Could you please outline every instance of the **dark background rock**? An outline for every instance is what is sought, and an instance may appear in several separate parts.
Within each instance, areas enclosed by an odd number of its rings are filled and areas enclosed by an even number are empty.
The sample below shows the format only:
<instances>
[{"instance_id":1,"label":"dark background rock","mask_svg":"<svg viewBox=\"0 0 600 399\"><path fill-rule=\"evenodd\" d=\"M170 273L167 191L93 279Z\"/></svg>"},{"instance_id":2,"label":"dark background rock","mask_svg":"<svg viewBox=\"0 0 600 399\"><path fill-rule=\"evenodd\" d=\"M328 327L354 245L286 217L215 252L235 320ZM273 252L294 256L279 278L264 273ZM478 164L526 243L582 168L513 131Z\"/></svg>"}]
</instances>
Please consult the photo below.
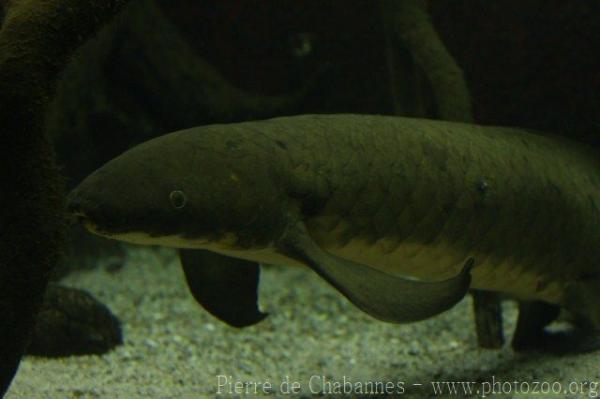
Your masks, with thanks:
<instances>
[{"instance_id":1,"label":"dark background rock","mask_svg":"<svg viewBox=\"0 0 600 399\"><path fill-rule=\"evenodd\" d=\"M96 300L93 296L82 290L51 284L47 289L44 303L38 315L37 321L25 354L38 356L55 357L90 354L102 354L123 342L120 322L110 311L106 306Z\"/></svg>"}]
</instances>

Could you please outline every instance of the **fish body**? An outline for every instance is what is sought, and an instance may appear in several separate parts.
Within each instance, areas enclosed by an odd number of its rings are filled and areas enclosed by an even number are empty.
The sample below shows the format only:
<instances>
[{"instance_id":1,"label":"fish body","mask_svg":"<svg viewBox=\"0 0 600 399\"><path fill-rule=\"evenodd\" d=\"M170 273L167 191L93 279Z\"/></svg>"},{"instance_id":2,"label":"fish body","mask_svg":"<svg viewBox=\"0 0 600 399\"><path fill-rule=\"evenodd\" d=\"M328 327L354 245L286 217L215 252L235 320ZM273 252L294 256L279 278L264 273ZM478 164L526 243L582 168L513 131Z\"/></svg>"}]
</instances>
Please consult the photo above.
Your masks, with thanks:
<instances>
[{"instance_id":1,"label":"fish body","mask_svg":"<svg viewBox=\"0 0 600 399\"><path fill-rule=\"evenodd\" d=\"M600 323L599 291L600 285L600 158L594 149L560 138L513 128L492 127L431 120L372 115L305 115L260 121L199 127L171 133L135 147L93 173L70 196L70 207L93 232L126 241L208 251L249 262L310 266L364 310L380 299L376 291L358 299L353 294L369 286L358 276L346 277L343 270L379 273L383 286L387 276L394 276L397 283L414 281L429 282L433 293L455 290L452 301L456 301L470 269L470 288L501 292L520 299L545 301L572 309ZM473 270L464 263L473 258Z\"/></svg>"}]
</instances>

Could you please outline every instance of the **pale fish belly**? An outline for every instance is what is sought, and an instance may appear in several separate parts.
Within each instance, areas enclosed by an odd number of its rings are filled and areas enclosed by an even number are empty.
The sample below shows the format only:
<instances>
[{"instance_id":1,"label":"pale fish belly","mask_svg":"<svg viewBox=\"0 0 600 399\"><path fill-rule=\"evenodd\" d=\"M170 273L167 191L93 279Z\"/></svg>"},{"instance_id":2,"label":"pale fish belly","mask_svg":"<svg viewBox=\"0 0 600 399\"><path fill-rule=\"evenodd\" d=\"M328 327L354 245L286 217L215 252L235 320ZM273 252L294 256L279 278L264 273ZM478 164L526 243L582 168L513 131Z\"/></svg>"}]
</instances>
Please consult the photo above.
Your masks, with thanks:
<instances>
[{"instance_id":1,"label":"pale fish belly","mask_svg":"<svg viewBox=\"0 0 600 399\"><path fill-rule=\"evenodd\" d=\"M457 275L468 258L472 256L475 260L475 266L472 271L472 288L500 292L519 299L532 300L541 300L558 304L563 302L563 296L564 284L557 281L549 281L537 273L530 272L524 267L508 258L494 260L486 254L473 252L468 254L462 254L443 244L433 246L410 243L401 244L392 252L380 250L386 243L378 242L370 245L361 240L352 240L346 246L325 248L337 256L367 265L392 275L407 276L426 281L440 281Z\"/></svg>"},{"instance_id":2,"label":"pale fish belly","mask_svg":"<svg viewBox=\"0 0 600 399\"><path fill-rule=\"evenodd\" d=\"M340 229L328 230L311 230L311 236L322 249L342 258L361 263L391 275L406 276L425 281L437 281L447 279L458 274L467 258L472 256L475 260L475 266L472 272L472 288L501 292L522 299L536 299L559 304L563 302L564 282L545 280L543 276L532 272L508 257L498 259L483 253L474 252L470 253L462 252L445 243L434 243L430 245L398 241L390 238L385 238L372 243L362 239L353 239L340 246ZM176 236L162 237L159 244L176 248L205 249L225 255L267 264L290 266L304 266L303 264L278 252L273 245L264 248L248 249L239 249L235 247L236 237L231 235L218 242L187 240ZM152 238L142 233L131 233L122 235L108 237L138 244L156 244Z\"/></svg>"},{"instance_id":3,"label":"pale fish belly","mask_svg":"<svg viewBox=\"0 0 600 399\"><path fill-rule=\"evenodd\" d=\"M564 284L556 281L546 281L543 276L530 272L525 268L507 258L495 261L486 255L478 253L462 254L445 245L429 246L414 244L399 244L394 251L389 251L389 244L382 240L370 245L365 240L352 240L343 246L335 246L317 242L324 250L339 257L363 264L391 275L410 277L425 281L440 281L457 275L468 257L475 258L475 266L472 271L472 288L500 292L516 299L539 300L559 304L563 303ZM241 250L226 246L212 244L202 248L226 255L267 264L290 266L304 266L303 264L280 253L273 246L252 250Z\"/></svg>"},{"instance_id":4,"label":"pale fish belly","mask_svg":"<svg viewBox=\"0 0 600 399\"><path fill-rule=\"evenodd\" d=\"M410 242L400 242L391 238L384 238L372 243L360 238L352 239L341 245L339 235L340 228L324 233L315 231L311 232L317 242L322 248L335 255L352 261L364 264L392 275L412 277L423 281L439 281L458 275L468 257L474 257L475 265L472 271L472 288L500 292L519 299L534 300L541 300L552 303L563 304L564 282L558 281L550 281L544 276L532 271L509 256L501 258L477 251L465 252L443 242L436 242L426 245Z\"/></svg>"}]
</instances>

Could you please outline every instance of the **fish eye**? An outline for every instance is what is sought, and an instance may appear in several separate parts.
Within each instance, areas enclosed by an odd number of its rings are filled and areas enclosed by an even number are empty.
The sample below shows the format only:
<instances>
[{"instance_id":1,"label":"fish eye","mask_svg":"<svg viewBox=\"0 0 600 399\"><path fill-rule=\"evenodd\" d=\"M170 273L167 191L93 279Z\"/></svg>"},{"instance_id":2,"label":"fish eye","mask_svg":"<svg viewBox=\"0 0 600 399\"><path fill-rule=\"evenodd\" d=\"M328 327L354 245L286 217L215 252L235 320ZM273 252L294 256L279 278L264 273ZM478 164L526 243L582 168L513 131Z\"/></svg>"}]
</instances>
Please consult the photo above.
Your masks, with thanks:
<instances>
[{"instance_id":1,"label":"fish eye","mask_svg":"<svg viewBox=\"0 0 600 399\"><path fill-rule=\"evenodd\" d=\"M177 209L181 209L185 206L187 202L187 198L184 192L179 190L175 190L170 193L169 198L171 203L173 207Z\"/></svg>"}]
</instances>

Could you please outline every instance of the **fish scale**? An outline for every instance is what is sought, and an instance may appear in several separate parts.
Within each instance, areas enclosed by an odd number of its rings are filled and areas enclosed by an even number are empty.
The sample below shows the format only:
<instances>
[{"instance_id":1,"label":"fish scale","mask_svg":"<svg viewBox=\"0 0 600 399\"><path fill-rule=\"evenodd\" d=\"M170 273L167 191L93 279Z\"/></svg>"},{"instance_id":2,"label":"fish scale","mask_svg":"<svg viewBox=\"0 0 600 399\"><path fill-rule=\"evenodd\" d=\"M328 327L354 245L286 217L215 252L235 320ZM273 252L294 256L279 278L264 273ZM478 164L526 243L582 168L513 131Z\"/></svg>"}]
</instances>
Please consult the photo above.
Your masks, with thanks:
<instances>
[{"instance_id":1,"label":"fish scale","mask_svg":"<svg viewBox=\"0 0 600 399\"><path fill-rule=\"evenodd\" d=\"M306 128L299 122L293 135L314 137L304 149L313 156L321 154L326 157L331 154L319 152L319 136L326 135L337 143L336 160L330 168L332 174L342 176L318 215L308 219L307 225L324 247L341 256L370 264L387 272L414 275L420 278L436 280L459 272L462 258L475 253L476 266L473 272L473 287L505 292L519 297L563 303L566 286L582 271L599 267L598 245L587 245L600 230L597 214L593 209L595 201L586 201L586 194L598 198L600 194L598 179L600 166L592 151L564 140L515 129L478 126L441 122L360 116L347 118L333 128L321 129L309 123L313 117L305 117ZM383 207L393 210L385 225L364 223L370 209L372 218ZM376 242L386 239L397 242L375 255L368 255ZM341 164L356 168L365 167L363 175L336 169ZM346 213L348 203L359 203L359 208ZM322 224L337 226L336 230L321 229ZM484 193L477 186L482 182L489 186ZM395 203L388 200L401 198L407 193L405 199ZM439 261L445 253L449 265ZM365 166L372 162L376 165L367 170ZM362 182L350 181L361 175ZM369 198L362 198L360 193L368 193ZM541 285L547 289L535 291ZM444 163L439 157L448 157ZM302 157L300 150L295 156Z\"/></svg>"}]
</instances>

